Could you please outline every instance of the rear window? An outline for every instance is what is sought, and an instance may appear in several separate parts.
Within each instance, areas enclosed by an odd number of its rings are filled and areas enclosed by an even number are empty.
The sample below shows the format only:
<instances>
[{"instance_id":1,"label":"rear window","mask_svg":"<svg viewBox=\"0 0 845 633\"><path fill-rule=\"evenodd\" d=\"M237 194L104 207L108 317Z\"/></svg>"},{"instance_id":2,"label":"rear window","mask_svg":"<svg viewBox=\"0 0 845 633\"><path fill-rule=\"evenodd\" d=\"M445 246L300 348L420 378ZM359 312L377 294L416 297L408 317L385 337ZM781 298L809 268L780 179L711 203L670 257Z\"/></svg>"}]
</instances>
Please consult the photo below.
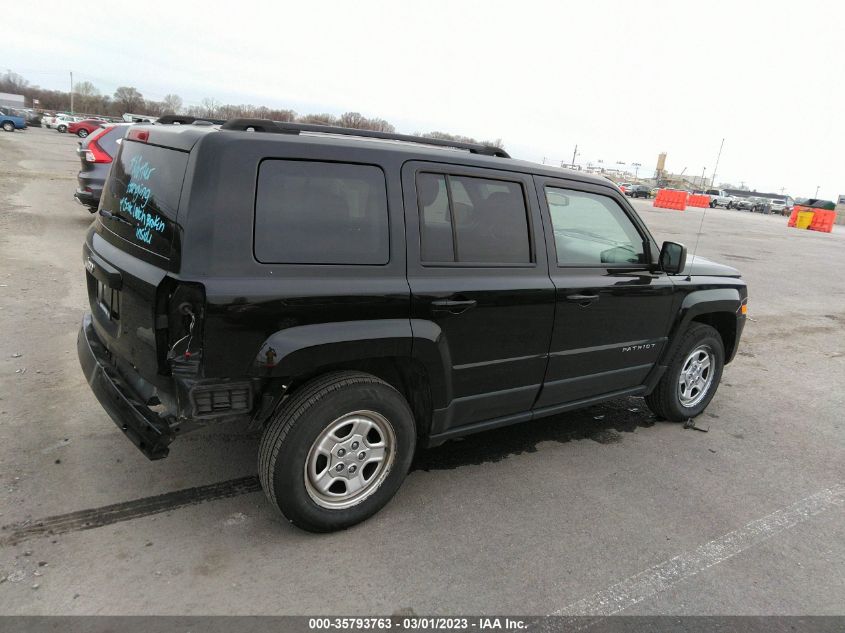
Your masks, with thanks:
<instances>
[{"instance_id":1,"label":"rear window","mask_svg":"<svg viewBox=\"0 0 845 633\"><path fill-rule=\"evenodd\" d=\"M135 245L165 258L169 256L177 210L188 159L187 153L136 142L124 141L110 171L109 178L102 194L100 220L108 230Z\"/></svg>"},{"instance_id":2,"label":"rear window","mask_svg":"<svg viewBox=\"0 0 845 633\"><path fill-rule=\"evenodd\" d=\"M263 263L384 265L389 261L388 211L385 177L380 168L370 165L284 160L266 160L260 165L255 208L254 247L256 259Z\"/></svg>"}]
</instances>

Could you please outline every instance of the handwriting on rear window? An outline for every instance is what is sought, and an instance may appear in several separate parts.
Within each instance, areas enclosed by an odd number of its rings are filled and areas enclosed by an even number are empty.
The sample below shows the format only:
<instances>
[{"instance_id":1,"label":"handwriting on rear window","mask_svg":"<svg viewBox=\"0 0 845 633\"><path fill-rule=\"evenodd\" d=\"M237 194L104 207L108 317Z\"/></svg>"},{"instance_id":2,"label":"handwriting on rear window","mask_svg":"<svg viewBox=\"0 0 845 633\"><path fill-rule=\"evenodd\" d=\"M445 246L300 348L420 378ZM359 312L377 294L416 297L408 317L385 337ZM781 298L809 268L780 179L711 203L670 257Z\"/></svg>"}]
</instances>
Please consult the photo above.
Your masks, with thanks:
<instances>
[{"instance_id":1,"label":"handwriting on rear window","mask_svg":"<svg viewBox=\"0 0 845 633\"><path fill-rule=\"evenodd\" d=\"M149 203L153 196L150 186L150 179L156 168L151 166L141 155L135 155L130 162L130 179L125 192L119 202L120 210L129 215L137 222L135 233L136 239L146 244L150 244L154 234L164 232L165 222L158 214L147 209Z\"/></svg>"}]
</instances>

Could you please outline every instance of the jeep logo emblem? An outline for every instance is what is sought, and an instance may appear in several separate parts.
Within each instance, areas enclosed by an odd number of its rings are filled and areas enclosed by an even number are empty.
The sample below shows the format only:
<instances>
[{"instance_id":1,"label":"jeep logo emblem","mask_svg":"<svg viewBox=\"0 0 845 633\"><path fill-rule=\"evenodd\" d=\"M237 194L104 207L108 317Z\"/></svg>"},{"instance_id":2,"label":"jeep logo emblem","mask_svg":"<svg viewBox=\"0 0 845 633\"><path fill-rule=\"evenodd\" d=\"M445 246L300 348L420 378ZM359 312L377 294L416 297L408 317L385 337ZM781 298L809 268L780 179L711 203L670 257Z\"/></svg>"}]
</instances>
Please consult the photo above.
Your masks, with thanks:
<instances>
[{"instance_id":1,"label":"jeep logo emblem","mask_svg":"<svg viewBox=\"0 0 845 633\"><path fill-rule=\"evenodd\" d=\"M88 272L92 274L94 273L95 265L93 261L89 256L85 262L85 266Z\"/></svg>"}]
</instances>

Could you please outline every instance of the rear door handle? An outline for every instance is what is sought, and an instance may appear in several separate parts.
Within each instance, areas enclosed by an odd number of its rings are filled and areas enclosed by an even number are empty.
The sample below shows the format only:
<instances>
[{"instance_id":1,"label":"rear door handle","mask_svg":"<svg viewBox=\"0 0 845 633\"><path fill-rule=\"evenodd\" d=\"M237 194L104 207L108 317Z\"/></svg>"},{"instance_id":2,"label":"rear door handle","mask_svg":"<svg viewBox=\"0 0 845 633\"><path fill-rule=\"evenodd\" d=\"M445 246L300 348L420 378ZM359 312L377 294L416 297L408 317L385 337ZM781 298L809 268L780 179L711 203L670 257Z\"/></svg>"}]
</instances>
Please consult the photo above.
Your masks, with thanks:
<instances>
[{"instance_id":1,"label":"rear door handle","mask_svg":"<svg viewBox=\"0 0 845 633\"><path fill-rule=\"evenodd\" d=\"M446 314L457 315L467 311L477 305L477 301L471 299L467 300L447 299L438 300L432 301L431 305L433 314Z\"/></svg>"},{"instance_id":2,"label":"rear door handle","mask_svg":"<svg viewBox=\"0 0 845 633\"><path fill-rule=\"evenodd\" d=\"M586 306L600 299L600 294L574 294L566 296L566 300L570 302L578 303L583 306Z\"/></svg>"}]
</instances>

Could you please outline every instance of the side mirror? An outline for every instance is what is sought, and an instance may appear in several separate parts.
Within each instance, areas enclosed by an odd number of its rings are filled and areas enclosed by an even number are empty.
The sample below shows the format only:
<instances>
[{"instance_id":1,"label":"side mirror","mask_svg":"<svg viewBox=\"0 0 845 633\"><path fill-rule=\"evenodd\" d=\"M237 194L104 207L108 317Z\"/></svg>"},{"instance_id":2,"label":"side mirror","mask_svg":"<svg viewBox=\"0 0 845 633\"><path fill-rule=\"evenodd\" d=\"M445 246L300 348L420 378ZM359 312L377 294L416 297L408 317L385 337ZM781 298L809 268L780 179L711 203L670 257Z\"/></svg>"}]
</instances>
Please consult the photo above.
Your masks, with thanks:
<instances>
[{"instance_id":1,"label":"side mirror","mask_svg":"<svg viewBox=\"0 0 845 633\"><path fill-rule=\"evenodd\" d=\"M686 247L679 243L667 241L662 244L659 259L659 265L660 269L668 274L679 274L684 268L686 263L687 251Z\"/></svg>"}]
</instances>

